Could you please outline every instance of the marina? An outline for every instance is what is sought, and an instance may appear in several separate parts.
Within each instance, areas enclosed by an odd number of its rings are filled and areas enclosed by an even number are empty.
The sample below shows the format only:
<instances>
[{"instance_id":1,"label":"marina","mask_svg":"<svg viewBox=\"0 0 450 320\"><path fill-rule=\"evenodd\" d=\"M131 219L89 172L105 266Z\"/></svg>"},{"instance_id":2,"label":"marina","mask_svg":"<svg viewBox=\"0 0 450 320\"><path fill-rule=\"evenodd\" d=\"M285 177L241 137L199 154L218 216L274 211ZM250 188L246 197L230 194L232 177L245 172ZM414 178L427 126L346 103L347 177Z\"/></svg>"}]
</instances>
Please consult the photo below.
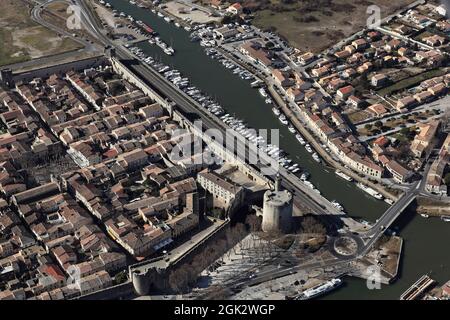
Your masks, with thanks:
<instances>
[{"instance_id":1,"label":"marina","mask_svg":"<svg viewBox=\"0 0 450 320\"><path fill-rule=\"evenodd\" d=\"M179 70L169 68L169 66L157 61L151 57L144 54L142 49L135 47L128 47L130 51L145 63L153 68L163 75L168 80L193 99L197 101L201 106L216 116L220 117L220 119L238 134L242 136L248 141L254 144L263 152L277 161L282 166L286 169L295 174L301 171L298 164L292 164L292 160L288 158L286 152L277 146L268 143L264 137L260 136L254 128L248 127L244 121L228 114L221 105L210 96L204 93L195 86L191 85L189 78L183 76ZM280 121L287 122L285 115L280 115ZM157 44L160 39L156 37Z\"/></svg>"},{"instance_id":2,"label":"marina","mask_svg":"<svg viewBox=\"0 0 450 320\"><path fill-rule=\"evenodd\" d=\"M329 199L337 199L345 208L349 215L363 218L368 221L375 221L388 206L386 202L377 200L373 197L362 197L366 192L351 183L343 183L342 179L332 171L326 171L323 166L311 160L307 152L295 135L290 133L286 126L280 123L277 115L270 111L273 107L265 104L265 99L253 88L263 84L258 80L246 81L238 78L217 59L208 59L204 48L199 43L190 41L189 33L183 28L177 28L172 24L167 23L149 11L133 7L123 0L110 0L114 7L129 14L153 27L166 42L173 40L173 46L177 54L170 56L163 54L160 49L145 42L138 46L146 55L189 76L191 84L206 92L222 105L228 114L246 120L246 125L253 128L270 128L279 129L281 146L302 169L299 174L304 175ZM400 279L388 286L383 286L383 290L367 290L366 281L353 278L345 278L346 286L337 289L324 297L326 299L398 299L399 295L421 274L433 269L433 277L440 281L448 280L450 257L437 251L423 250L424 246L434 246L436 241L450 241L446 224L440 219L423 219L413 213L407 213L394 224L399 228L399 235L408 241ZM266 113L262 112L263 107L268 108ZM423 263L425 259L428 263L426 268Z\"/></svg>"}]
</instances>

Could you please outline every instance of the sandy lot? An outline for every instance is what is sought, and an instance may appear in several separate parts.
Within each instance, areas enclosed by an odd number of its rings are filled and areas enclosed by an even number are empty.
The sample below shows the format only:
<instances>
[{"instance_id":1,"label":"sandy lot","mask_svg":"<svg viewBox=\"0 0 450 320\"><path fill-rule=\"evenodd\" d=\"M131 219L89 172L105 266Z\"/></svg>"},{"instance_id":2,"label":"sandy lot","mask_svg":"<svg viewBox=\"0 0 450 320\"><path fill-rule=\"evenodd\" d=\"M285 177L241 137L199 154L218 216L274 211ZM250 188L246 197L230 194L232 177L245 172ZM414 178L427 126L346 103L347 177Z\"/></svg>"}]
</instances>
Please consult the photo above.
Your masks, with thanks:
<instances>
[{"instance_id":1,"label":"sandy lot","mask_svg":"<svg viewBox=\"0 0 450 320\"><path fill-rule=\"evenodd\" d=\"M171 1L164 4L167 6L164 10L170 13L170 14L183 20L190 18L193 22L200 23L200 24L213 22L222 20L220 17L216 17L210 16L207 10L203 11L198 9L191 12L191 7L185 4L178 1Z\"/></svg>"},{"instance_id":2,"label":"sandy lot","mask_svg":"<svg viewBox=\"0 0 450 320\"><path fill-rule=\"evenodd\" d=\"M407 5L413 2L413 0L398 0L394 1L386 0L334 0L324 1L318 0L316 5L310 1L295 1L291 4L283 4L278 0L270 0L271 5L267 6L261 10L256 11L254 24L264 29L270 27L275 28L277 32L287 39L290 43L302 50L309 50L317 53L340 41L344 38L362 29L366 24L369 15L366 12L369 5L377 5L381 10L381 18L388 16Z\"/></svg>"}]
</instances>

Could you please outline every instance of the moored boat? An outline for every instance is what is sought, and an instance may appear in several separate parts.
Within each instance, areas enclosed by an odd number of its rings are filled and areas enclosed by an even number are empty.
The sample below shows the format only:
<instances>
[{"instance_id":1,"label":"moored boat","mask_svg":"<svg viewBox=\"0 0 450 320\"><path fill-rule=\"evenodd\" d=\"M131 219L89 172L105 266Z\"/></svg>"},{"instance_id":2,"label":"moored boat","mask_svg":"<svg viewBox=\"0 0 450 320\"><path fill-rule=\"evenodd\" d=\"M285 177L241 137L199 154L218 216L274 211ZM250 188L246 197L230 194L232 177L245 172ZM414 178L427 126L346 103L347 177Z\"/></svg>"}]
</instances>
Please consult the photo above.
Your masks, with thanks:
<instances>
[{"instance_id":1,"label":"moored boat","mask_svg":"<svg viewBox=\"0 0 450 320\"><path fill-rule=\"evenodd\" d=\"M336 175L337 175L342 178L345 179L345 180L350 182L354 180L349 176L342 172L342 171L337 170L335 171Z\"/></svg>"},{"instance_id":2,"label":"moored boat","mask_svg":"<svg viewBox=\"0 0 450 320\"><path fill-rule=\"evenodd\" d=\"M342 280L338 278L336 278L319 285L318 285L306 290L300 295L296 298L299 300L305 300L312 299L318 296L326 293L342 285Z\"/></svg>"}]
</instances>

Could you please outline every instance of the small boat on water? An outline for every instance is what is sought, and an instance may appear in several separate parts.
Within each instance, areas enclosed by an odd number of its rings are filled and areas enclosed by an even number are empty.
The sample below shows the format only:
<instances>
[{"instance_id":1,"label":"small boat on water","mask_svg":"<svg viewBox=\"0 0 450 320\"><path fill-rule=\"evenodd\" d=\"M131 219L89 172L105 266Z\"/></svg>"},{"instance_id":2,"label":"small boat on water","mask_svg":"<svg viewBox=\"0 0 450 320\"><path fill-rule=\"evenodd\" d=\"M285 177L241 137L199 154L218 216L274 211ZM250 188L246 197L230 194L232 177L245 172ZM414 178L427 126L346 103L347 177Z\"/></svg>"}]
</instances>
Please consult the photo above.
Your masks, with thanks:
<instances>
[{"instance_id":1,"label":"small boat on water","mask_svg":"<svg viewBox=\"0 0 450 320\"><path fill-rule=\"evenodd\" d=\"M350 182L354 180L353 179L341 171L337 170L335 171L336 175L337 175L342 178L345 179L345 180Z\"/></svg>"},{"instance_id":2,"label":"small boat on water","mask_svg":"<svg viewBox=\"0 0 450 320\"><path fill-rule=\"evenodd\" d=\"M283 114L282 113L279 117L280 122L285 125L289 124L288 123L288 122L285 115Z\"/></svg>"},{"instance_id":3,"label":"small boat on water","mask_svg":"<svg viewBox=\"0 0 450 320\"><path fill-rule=\"evenodd\" d=\"M264 88L260 88L259 90L258 88L259 93L264 97L266 98L268 97L267 93Z\"/></svg>"},{"instance_id":4,"label":"small boat on water","mask_svg":"<svg viewBox=\"0 0 450 320\"><path fill-rule=\"evenodd\" d=\"M425 214L421 214L420 213L421 217L425 218L429 218L429 215Z\"/></svg>"},{"instance_id":5,"label":"small boat on water","mask_svg":"<svg viewBox=\"0 0 450 320\"><path fill-rule=\"evenodd\" d=\"M306 151L310 153L313 153L313 150L309 144L306 144L305 147Z\"/></svg>"},{"instance_id":6,"label":"small boat on water","mask_svg":"<svg viewBox=\"0 0 450 320\"><path fill-rule=\"evenodd\" d=\"M296 134L296 138L300 143L301 145L305 145L306 143L306 142L300 134Z\"/></svg>"},{"instance_id":7,"label":"small boat on water","mask_svg":"<svg viewBox=\"0 0 450 320\"><path fill-rule=\"evenodd\" d=\"M311 176L310 175L308 172L304 172L304 174L303 172L300 178L303 182L304 181L309 180L307 179Z\"/></svg>"},{"instance_id":8,"label":"small boat on water","mask_svg":"<svg viewBox=\"0 0 450 320\"><path fill-rule=\"evenodd\" d=\"M252 82L251 85L252 88L257 88L261 86L264 82L260 80L256 80Z\"/></svg>"},{"instance_id":9,"label":"small boat on water","mask_svg":"<svg viewBox=\"0 0 450 320\"><path fill-rule=\"evenodd\" d=\"M379 200L383 200L383 196L379 193L377 192L373 189L361 183L357 183L357 187L361 189L370 195Z\"/></svg>"},{"instance_id":10,"label":"small boat on water","mask_svg":"<svg viewBox=\"0 0 450 320\"><path fill-rule=\"evenodd\" d=\"M175 53L174 52L173 50L170 50L170 48L165 48L167 49L163 49L163 52L168 55L171 56Z\"/></svg>"},{"instance_id":11,"label":"small boat on water","mask_svg":"<svg viewBox=\"0 0 450 320\"><path fill-rule=\"evenodd\" d=\"M441 219L442 220L445 222L450 222L450 216L442 216Z\"/></svg>"},{"instance_id":12,"label":"small boat on water","mask_svg":"<svg viewBox=\"0 0 450 320\"><path fill-rule=\"evenodd\" d=\"M305 185L312 189L315 189L314 185L309 181L305 180L304 183Z\"/></svg>"},{"instance_id":13,"label":"small boat on water","mask_svg":"<svg viewBox=\"0 0 450 320\"><path fill-rule=\"evenodd\" d=\"M142 22L142 27L145 31L151 35L155 33L155 31L149 26L143 23Z\"/></svg>"},{"instance_id":14,"label":"small boat on water","mask_svg":"<svg viewBox=\"0 0 450 320\"><path fill-rule=\"evenodd\" d=\"M295 133L296 131L293 125L292 124L288 126L288 130L292 133Z\"/></svg>"},{"instance_id":15,"label":"small boat on water","mask_svg":"<svg viewBox=\"0 0 450 320\"><path fill-rule=\"evenodd\" d=\"M277 116L280 116L281 113L279 109L275 107L273 108L272 109L273 113Z\"/></svg>"},{"instance_id":16,"label":"small boat on water","mask_svg":"<svg viewBox=\"0 0 450 320\"><path fill-rule=\"evenodd\" d=\"M321 160L318 154L314 152L312 155L312 157L316 162L320 163L321 161Z\"/></svg>"},{"instance_id":17,"label":"small boat on water","mask_svg":"<svg viewBox=\"0 0 450 320\"><path fill-rule=\"evenodd\" d=\"M306 290L295 299L298 300L309 300L324 294L332 290L337 288L342 285L342 280L338 278L336 278L331 280L313 287L307 290Z\"/></svg>"},{"instance_id":18,"label":"small boat on water","mask_svg":"<svg viewBox=\"0 0 450 320\"><path fill-rule=\"evenodd\" d=\"M343 206L336 201L337 200L332 200L331 203L334 207L341 211L345 211L344 210Z\"/></svg>"}]
</instances>

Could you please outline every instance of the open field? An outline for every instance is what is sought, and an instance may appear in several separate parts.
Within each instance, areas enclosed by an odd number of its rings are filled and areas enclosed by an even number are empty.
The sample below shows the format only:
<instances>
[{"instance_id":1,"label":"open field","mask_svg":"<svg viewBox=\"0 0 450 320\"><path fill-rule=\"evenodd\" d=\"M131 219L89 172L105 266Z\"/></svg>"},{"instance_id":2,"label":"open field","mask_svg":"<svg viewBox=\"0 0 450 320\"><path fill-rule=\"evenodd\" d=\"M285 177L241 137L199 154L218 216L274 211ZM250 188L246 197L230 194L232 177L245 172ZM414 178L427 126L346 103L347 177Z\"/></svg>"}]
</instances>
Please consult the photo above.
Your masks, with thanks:
<instances>
[{"instance_id":1,"label":"open field","mask_svg":"<svg viewBox=\"0 0 450 320\"><path fill-rule=\"evenodd\" d=\"M49 4L47 7L47 9L52 11L56 14L62 17L68 18L71 15L67 12L68 6L68 4L64 2L56 2Z\"/></svg>"},{"instance_id":2,"label":"open field","mask_svg":"<svg viewBox=\"0 0 450 320\"><path fill-rule=\"evenodd\" d=\"M254 24L262 28L273 28L293 45L301 50L319 52L360 30L365 26L368 16L366 12L369 5L378 5L381 9L381 18L386 17L414 1L412 0L399 0L395 1L383 0L301 0L297 1L265 0L261 1L249 0L247 2L258 5L258 9L256 9Z\"/></svg>"},{"instance_id":3,"label":"open field","mask_svg":"<svg viewBox=\"0 0 450 320\"><path fill-rule=\"evenodd\" d=\"M28 60L74 50L81 48L79 44L68 38L62 37L31 20L30 13L31 8L24 2L19 0L0 0L0 5L2 9L2 13L0 17L0 65L4 65L26 61Z\"/></svg>"}]
</instances>

